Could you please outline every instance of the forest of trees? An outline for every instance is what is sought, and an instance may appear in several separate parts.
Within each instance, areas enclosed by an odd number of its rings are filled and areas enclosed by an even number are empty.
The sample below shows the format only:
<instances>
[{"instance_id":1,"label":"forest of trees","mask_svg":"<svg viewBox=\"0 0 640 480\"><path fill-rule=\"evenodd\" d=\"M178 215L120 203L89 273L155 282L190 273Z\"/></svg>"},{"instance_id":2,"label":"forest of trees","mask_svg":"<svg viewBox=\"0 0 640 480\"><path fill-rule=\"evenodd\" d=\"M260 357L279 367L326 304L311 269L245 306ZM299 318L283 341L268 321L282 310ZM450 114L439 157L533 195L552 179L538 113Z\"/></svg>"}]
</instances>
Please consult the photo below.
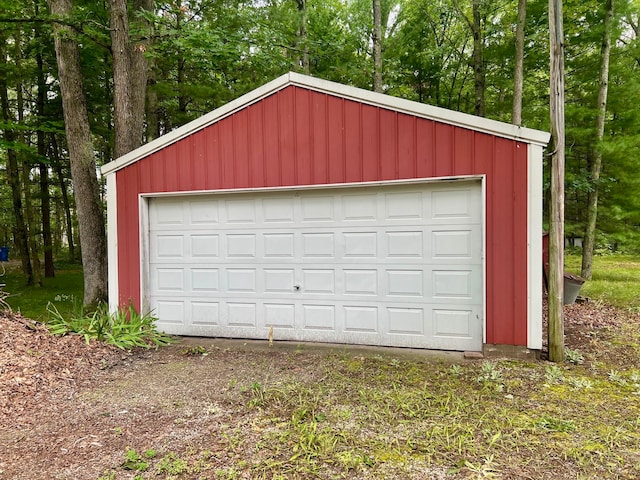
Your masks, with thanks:
<instances>
[{"instance_id":1,"label":"forest of trees","mask_svg":"<svg viewBox=\"0 0 640 480\"><path fill-rule=\"evenodd\" d=\"M82 258L86 275L105 279L91 292L85 292L85 301L106 296L103 184L96 172L97 167L291 70L400 97L549 131L549 25L547 0L177 0L168 2L149 0L0 0L0 245L11 246L12 256L21 259L27 282L37 285L43 276L54 276L53 257L63 255L74 261ZM640 251L640 113L640 0L564 0L566 91L566 236L586 238L598 250ZM102 260L91 264L88 257Z\"/></svg>"}]
</instances>

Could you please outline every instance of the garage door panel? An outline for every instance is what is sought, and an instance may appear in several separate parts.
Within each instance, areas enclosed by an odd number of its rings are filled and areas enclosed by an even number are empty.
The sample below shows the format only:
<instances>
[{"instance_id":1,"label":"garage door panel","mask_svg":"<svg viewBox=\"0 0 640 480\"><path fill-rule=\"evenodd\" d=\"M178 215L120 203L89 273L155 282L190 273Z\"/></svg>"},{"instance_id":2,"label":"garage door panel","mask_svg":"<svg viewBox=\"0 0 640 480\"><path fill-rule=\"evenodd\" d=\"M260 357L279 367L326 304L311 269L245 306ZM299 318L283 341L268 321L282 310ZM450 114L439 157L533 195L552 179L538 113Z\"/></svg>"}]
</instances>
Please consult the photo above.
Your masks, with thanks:
<instances>
[{"instance_id":1,"label":"garage door panel","mask_svg":"<svg viewBox=\"0 0 640 480\"><path fill-rule=\"evenodd\" d=\"M190 250L192 258L205 259L209 259L218 258L220 255L220 234L193 234L188 236L190 241Z\"/></svg>"},{"instance_id":2,"label":"garage door panel","mask_svg":"<svg viewBox=\"0 0 640 480\"><path fill-rule=\"evenodd\" d=\"M191 300L190 303L191 314L190 316L192 325L197 326L218 326L220 321L220 303L218 302Z\"/></svg>"},{"instance_id":3,"label":"garage door panel","mask_svg":"<svg viewBox=\"0 0 640 480\"><path fill-rule=\"evenodd\" d=\"M219 222L219 202L215 200L195 200L189 202L188 205L191 225L216 226Z\"/></svg>"},{"instance_id":4,"label":"garage door panel","mask_svg":"<svg viewBox=\"0 0 640 480\"><path fill-rule=\"evenodd\" d=\"M348 195L343 195L341 200L342 210L342 220L347 221L352 221L360 223L363 221L374 221L378 218L376 194L352 194Z\"/></svg>"},{"instance_id":5,"label":"garage door panel","mask_svg":"<svg viewBox=\"0 0 640 480\"><path fill-rule=\"evenodd\" d=\"M477 320L473 309L462 309L458 307L451 306L450 308L443 308L433 309L432 316L433 334L435 337L460 338L472 339L475 333Z\"/></svg>"},{"instance_id":6,"label":"garage door panel","mask_svg":"<svg viewBox=\"0 0 640 480\"><path fill-rule=\"evenodd\" d=\"M257 327L257 319L256 315L257 305L252 302L226 302L226 325L233 327Z\"/></svg>"},{"instance_id":7,"label":"garage door panel","mask_svg":"<svg viewBox=\"0 0 640 480\"><path fill-rule=\"evenodd\" d=\"M416 231L389 231L385 232L385 242L386 248L385 253L387 258L406 258L421 259L424 255L423 241L424 233L421 229Z\"/></svg>"},{"instance_id":8,"label":"garage door panel","mask_svg":"<svg viewBox=\"0 0 640 480\"><path fill-rule=\"evenodd\" d=\"M411 308L387 307L386 311L387 317L387 327L386 331L390 334L395 335L407 335L412 336L416 335L423 336L426 329L424 308Z\"/></svg>"},{"instance_id":9,"label":"garage door panel","mask_svg":"<svg viewBox=\"0 0 640 480\"><path fill-rule=\"evenodd\" d=\"M392 193L385 193L384 201L386 208L385 215L385 219L393 221L396 220L422 220L424 216L423 200L424 194L420 189L412 192Z\"/></svg>"},{"instance_id":10,"label":"garage door panel","mask_svg":"<svg viewBox=\"0 0 640 480\"><path fill-rule=\"evenodd\" d=\"M310 330L333 331L336 329L336 324L335 305L302 304L303 330Z\"/></svg>"},{"instance_id":11,"label":"garage door panel","mask_svg":"<svg viewBox=\"0 0 640 480\"><path fill-rule=\"evenodd\" d=\"M378 295L380 290L379 281L378 270L369 268L345 268L342 272L343 277L344 293L346 295L371 296L374 297Z\"/></svg>"},{"instance_id":12,"label":"garage door panel","mask_svg":"<svg viewBox=\"0 0 640 480\"><path fill-rule=\"evenodd\" d=\"M271 192L151 199L149 208L150 236L148 299L159 317L158 327L170 333L265 339L272 325L276 339L453 349L480 349L482 342L483 281L480 183L462 187L458 184L339 189L305 192Z\"/></svg>"},{"instance_id":13,"label":"garage door panel","mask_svg":"<svg viewBox=\"0 0 640 480\"><path fill-rule=\"evenodd\" d=\"M361 232L346 232L342 234L343 257L348 259L355 258L375 259L378 255L378 251L377 247L378 243L377 238L377 233L370 231L365 231Z\"/></svg>"},{"instance_id":14,"label":"garage door panel","mask_svg":"<svg viewBox=\"0 0 640 480\"><path fill-rule=\"evenodd\" d=\"M294 258L295 254L295 235L292 233L265 233L261 235L263 243L264 258L274 258L278 260L285 258Z\"/></svg>"},{"instance_id":15,"label":"garage door panel","mask_svg":"<svg viewBox=\"0 0 640 480\"><path fill-rule=\"evenodd\" d=\"M267 224L291 224L295 221L294 216L295 199L291 197L278 197L274 198L267 198L262 200L263 221Z\"/></svg>"},{"instance_id":16,"label":"garage door panel","mask_svg":"<svg viewBox=\"0 0 640 480\"><path fill-rule=\"evenodd\" d=\"M295 329L295 305L290 303L289 304L279 303L264 303L263 308L263 317L265 326L272 326L278 329Z\"/></svg>"}]
</instances>

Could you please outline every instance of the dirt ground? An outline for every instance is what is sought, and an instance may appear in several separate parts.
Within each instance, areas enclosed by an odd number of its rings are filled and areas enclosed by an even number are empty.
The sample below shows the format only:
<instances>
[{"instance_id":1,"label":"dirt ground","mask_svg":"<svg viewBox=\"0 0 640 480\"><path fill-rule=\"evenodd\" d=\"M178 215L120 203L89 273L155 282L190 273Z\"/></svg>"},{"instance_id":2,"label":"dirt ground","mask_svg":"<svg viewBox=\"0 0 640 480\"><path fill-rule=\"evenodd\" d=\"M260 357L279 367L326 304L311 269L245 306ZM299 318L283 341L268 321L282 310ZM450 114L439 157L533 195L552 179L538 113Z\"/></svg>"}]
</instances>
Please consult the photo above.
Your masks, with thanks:
<instances>
[{"instance_id":1,"label":"dirt ground","mask_svg":"<svg viewBox=\"0 0 640 480\"><path fill-rule=\"evenodd\" d=\"M203 447L198 443L203 436L220 440L207 443L207 448L220 467L247 456L259 456L260 452L249 447L242 449L231 449L234 428L260 429L252 420L252 412L244 407L250 398L245 386L255 380L266 386L291 379L321 381L322 369L316 368L327 349L310 347L301 354L291 356L291 350L300 346L284 345L271 349L263 342L208 340L206 355L188 355L190 347L199 344L193 340L174 344L158 350L127 352L93 342L89 346L78 336L52 337L42 325L19 316L0 312L0 479L67 479L134 478L136 473L119 470L117 476L105 476L105 472L122 465L124 452L154 445L166 451L192 445L195 451ZM567 306L565 319L568 346L586 353L593 348L592 331L619 324L622 311L600 305L587 304ZM438 360L462 361L460 354L437 354ZM430 361L429 353L417 354L425 361ZM224 457L216 457L216 449L227 452Z\"/></svg>"}]
</instances>

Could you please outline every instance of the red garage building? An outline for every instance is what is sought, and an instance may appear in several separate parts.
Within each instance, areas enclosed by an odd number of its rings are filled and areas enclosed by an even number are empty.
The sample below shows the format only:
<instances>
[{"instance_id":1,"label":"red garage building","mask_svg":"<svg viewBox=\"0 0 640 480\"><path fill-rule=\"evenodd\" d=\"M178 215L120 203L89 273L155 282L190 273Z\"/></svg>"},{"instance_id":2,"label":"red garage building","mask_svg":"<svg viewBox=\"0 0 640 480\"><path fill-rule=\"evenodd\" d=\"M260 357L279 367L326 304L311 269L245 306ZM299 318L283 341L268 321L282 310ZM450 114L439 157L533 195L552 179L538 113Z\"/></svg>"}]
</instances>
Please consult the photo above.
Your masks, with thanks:
<instances>
[{"instance_id":1,"label":"red garage building","mask_svg":"<svg viewBox=\"0 0 640 480\"><path fill-rule=\"evenodd\" d=\"M549 134L379 94L294 73L289 73L190 123L104 166L108 195L109 281L111 308L133 301L138 308L155 311L160 329L172 334L265 339L272 328L275 339L480 351L487 343L542 348L542 156Z\"/></svg>"}]
</instances>

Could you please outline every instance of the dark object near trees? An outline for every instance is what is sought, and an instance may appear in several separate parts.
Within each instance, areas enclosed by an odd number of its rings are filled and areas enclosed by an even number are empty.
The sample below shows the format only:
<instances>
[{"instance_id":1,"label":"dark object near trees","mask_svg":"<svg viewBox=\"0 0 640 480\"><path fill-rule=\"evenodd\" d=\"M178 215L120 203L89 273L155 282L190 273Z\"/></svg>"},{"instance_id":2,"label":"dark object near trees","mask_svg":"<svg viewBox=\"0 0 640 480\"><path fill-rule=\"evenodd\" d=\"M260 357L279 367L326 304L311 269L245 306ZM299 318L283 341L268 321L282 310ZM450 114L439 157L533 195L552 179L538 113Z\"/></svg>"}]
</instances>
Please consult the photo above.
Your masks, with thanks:
<instances>
[{"instance_id":1,"label":"dark object near trees","mask_svg":"<svg viewBox=\"0 0 640 480\"><path fill-rule=\"evenodd\" d=\"M9 258L9 247L3 247L0 247L0 261L3 262L8 262Z\"/></svg>"}]
</instances>

